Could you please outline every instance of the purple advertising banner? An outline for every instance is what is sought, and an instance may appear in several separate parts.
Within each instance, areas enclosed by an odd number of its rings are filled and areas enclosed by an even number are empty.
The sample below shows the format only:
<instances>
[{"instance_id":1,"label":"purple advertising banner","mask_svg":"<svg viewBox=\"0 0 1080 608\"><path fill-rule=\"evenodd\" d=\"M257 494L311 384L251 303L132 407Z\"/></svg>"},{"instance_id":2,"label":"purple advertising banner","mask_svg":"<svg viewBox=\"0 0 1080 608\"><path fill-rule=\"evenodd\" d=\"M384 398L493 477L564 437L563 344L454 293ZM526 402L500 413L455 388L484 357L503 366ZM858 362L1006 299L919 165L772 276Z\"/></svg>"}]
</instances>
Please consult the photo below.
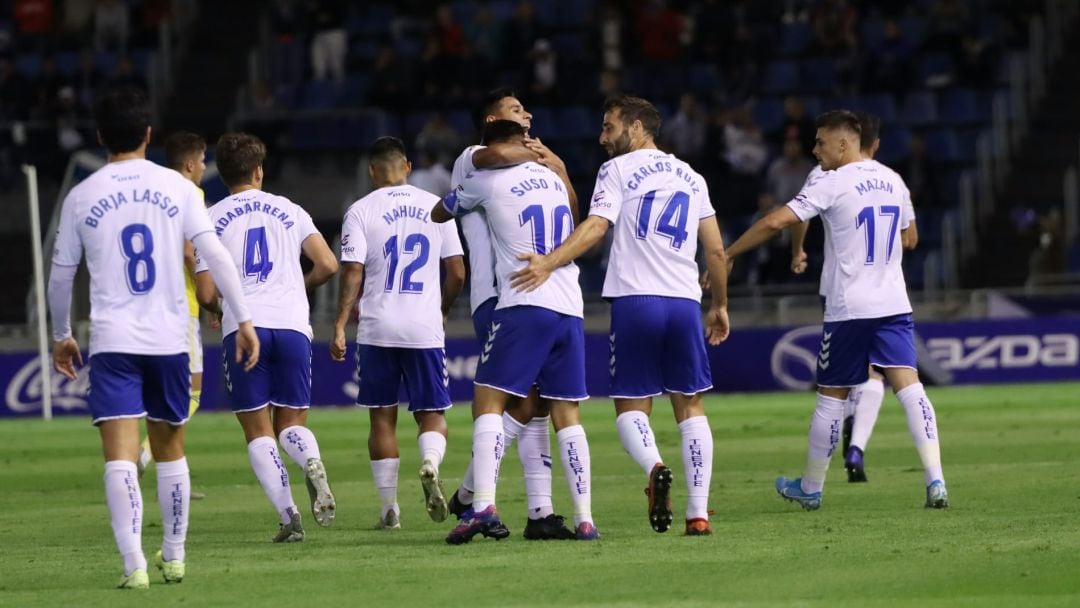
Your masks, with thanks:
<instances>
[{"instance_id":1,"label":"purple advertising banner","mask_svg":"<svg viewBox=\"0 0 1080 608\"><path fill-rule=\"evenodd\" d=\"M1066 380L1080 380L1080 317L1037 318L917 324L920 373L937 384L980 384ZM811 389L821 330L819 325L802 327L735 330L723 345L709 348L715 391L736 392ZM4 400L0 407L0 417L41 415L44 380L52 385L54 414L87 413L88 367L83 367L73 383L54 372L43 377L35 352L0 353L0 386L4 386ZM356 371L351 348L346 363L332 362L326 343L313 345L312 398L314 405L345 405L353 403L357 392ZM447 339L446 348L451 397L456 401L470 401L480 346L475 339ZM608 390L608 336L590 333L587 337L586 379L591 396L605 397ZM208 410L228 409L221 371L221 346L207 346L202 407Z\"/></svg>"}]
</instances>

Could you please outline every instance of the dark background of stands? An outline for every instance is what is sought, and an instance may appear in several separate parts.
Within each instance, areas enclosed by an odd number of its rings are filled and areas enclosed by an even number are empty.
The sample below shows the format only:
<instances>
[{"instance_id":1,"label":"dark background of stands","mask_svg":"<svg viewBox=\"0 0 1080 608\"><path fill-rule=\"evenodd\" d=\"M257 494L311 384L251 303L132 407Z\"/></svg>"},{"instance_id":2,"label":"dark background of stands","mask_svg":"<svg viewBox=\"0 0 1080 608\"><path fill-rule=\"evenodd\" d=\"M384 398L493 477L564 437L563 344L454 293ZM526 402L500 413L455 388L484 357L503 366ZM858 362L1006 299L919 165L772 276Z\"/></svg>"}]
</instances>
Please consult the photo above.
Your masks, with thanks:
<instances>
[{"instance_id":1,"label":"dark background of stands","mask_svg":"<svg viewBox=\"0 0 1080 608\"><path fill-rule=\"evenodd\" d=\"M87 106L99 86L120 81L147 86L161 46L160 26L169 20L190 18L190 26L176 30L172 88L160 99L159 134L182 128L202 132L212 141L226 129L247 129L265 138L269 147L267 190L303 185L303 174L327 171L354 182L363 150L377 135L392 134L405 138L417 169L435 175L476 138L474 107L485 91L502 84L514 87L533 116L532 132L563 158L582 201L588 201L597 167L607 158L597 143L603 97L618 90L653 100L665 118L659 144L692 164L707 180L727 240L734 238L760 214L784 202L812 166L813 116L836 107L875 112L883 120L880 160L902 174L912 190L921 238L920 249L904 258L910 287L917 289L939 278L923 276L927 257L941 254L944 219L957 212L959 175L976 164L976 139L990 127L993 98L1008 89L1010 58L1026 49L1029 20L1043 11L1044 2L1021 0L768 0L722 1L514 0L422 2L412 0L348 2L291 0L214 2L155 0L109 0L93 3L87 20L68 19L69 1L7 0L0 31L0 186L19 189L18 163L31 161L41 166L44 180L59 180L71 151L94 147ZM960 280L965 287L1022 284L1032 272L1080 271L1080 255L1065 246L1060 225L1060 193L1041 187L1047 174L1059 185L1063 168L1076 163L1080 121L1073 109L1080 84L1078 36L1070 35L1061 65L1053 66L1045 106L1031 111L1036 118L993 215L979 228L979 256L965 262ZM798 279L787 273L787 244L781 240L737 268L735 285L765 285L817 281L817 271ZM96 10L126 8L129 24L123 33L101 33ZM312 209L319 225L331 239L339 230L340 201ZM602 254L583 261L586 291L597 292L602 274ZM4 318L17 321L24 311L4 304ZM820 229L810 236L820 268ZM18 137L16 124L29 125L29 136ZM53 203L44 199L45 221Z\"/></svg>"}]
</instances>

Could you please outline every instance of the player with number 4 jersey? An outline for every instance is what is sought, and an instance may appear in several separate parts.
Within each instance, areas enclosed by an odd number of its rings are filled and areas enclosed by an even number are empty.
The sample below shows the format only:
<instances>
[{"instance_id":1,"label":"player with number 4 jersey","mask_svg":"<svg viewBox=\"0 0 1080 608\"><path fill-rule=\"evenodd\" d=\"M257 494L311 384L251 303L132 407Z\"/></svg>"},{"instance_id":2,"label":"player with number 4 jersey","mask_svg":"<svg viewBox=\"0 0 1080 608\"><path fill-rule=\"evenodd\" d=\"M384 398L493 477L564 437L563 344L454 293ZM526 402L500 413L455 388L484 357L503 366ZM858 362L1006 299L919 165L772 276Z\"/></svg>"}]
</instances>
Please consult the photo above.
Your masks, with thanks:
<instances>
[{"instance_id":1,"label":"player with number 4 jersey","mask_svg":"<svg viewBox=\"0 0 1080 608\"><path fill-rule=\"evenodd\" d=\"M701 396L712 384L701 316L701 294L696 256L700 240L711 278L713 298L708 313L708 339L714 346L727 338L726 283L727 271L723 243L705 180L686 163L655 148L661 120L658 110L646 100L633 97L617 97L606 102L601 143L612 159L600 167L590 206L590 215L574 232L567 242L547 256L530 256L530 265L514 275L514 286L529 290L543 284L550 270L576 258L599 242L610 227L615 231L603 291L612 304L610 340L611 393L617 410L616 422L622 444L648 476L647 496L650 525L656 532L666 532L672 523L670 496L673 474L661 459L649 421L653 398L668 392L682 437L683 459L688 495L685 534L710 535L707 506L711 476L713 443Z\"/></svg>"},{"instance_id":2,"label":"player with number 4 jersey","mask_svg":"<svg viewBox=\"0 0 1080 608\"><path fill-rule=\"evenodd\" d=\"M811 422L806 466L802 478L777 478L776 490L783 498L800 503L807 510L819 509L828 464L840 438L840 430L850 389L867 381L869 365L882 369L904 408L911 434L923 464L927 508L944 508L949 504L942 471L935 410L918 379L911 308L901 267L902 247L900 234L906 190L893 172L863 158L860 148L862 125L855 113L837 109L818 116L815 152L825 173L807 183L794 200L755 223L728 250L732 258L755 248L783 229L820 215L825 226L825 257L821 289L825 307L822 339L817 368L818 400Z\"/></svg>"},{"instance_id":3,"label":"player with number 4 jersey","mask_svg":"<svg viewBox=\"0 0 1080 608\"><path fill-rule=\"evenodd\" d=\"M227 133L217 142L216 155L219 172L231 195L210 208L211 221L240 273L244 291L251 305L253 322L264 346L259 362L250 374L240 374L235 364L227 358L222 361L231 406L244 431L251 466L281 522L273 542L296 542L304 539L301 517L292 498L288 472L282 461L277 445L304 471L313 516L320 526L329 526L335 517L336 502L328 483L317 440L306 424L311 398L311 332L307 291L328 281L338 269L337 260L305 210L288 199L262 191L265 145L257 137L242 133ZM201 262L197 266L197 293L201 304L212 310L217 308L216 291ZM222 329L227 352L235 339L236 315L227 302L222 308ZM313 262L313 268L305 277L300 265L301 253Z\"/></svg>"}]
</instances>

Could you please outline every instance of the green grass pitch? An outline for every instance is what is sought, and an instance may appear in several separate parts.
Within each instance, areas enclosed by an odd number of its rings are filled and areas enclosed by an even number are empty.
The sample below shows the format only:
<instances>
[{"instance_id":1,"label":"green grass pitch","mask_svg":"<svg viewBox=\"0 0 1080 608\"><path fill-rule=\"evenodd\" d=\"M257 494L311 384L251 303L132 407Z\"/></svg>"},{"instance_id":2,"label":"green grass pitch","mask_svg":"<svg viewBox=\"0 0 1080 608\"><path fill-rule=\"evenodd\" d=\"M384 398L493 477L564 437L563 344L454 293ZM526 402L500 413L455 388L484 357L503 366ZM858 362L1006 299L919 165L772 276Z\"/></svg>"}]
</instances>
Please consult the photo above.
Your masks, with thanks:
<instances>
[{"instance_id":1,"label":"green grass pitch","mask_svg":"<svg viewBox=\"0 0 1080 608\"><path fill-rule=\"evenodd\" d=\"M406 415L400 418L402 531L374 531L378 505L366 453L367 415L352 408L317 410L310 416L340 506L333 528L319 529L305 510L306 542L292 545L270 544L277 521L249 467L241 431L231 414L199 413L188 428L188 454L195 488L208 496L192 506L185 582L167 587L153 570L149 592L112 590L121 573L104 500L98 435L84 418L0 422L0 606L528 606L1003 606L1080 606L1080 384L931 389L939 417L944 465L953 506L948 511L926 511L921 468L896 399L888 395L867 453L868 484L847 484L840 457L835 458L820 511L809 513L781 500L772 489L775 476L801 472L813 399L810 394L716 395L707 404L716 443L712 495L714 536L702 538L681 537L684 497L678 432L666 403L659 403L652 419L662 453L675 472L676 526L666 534L653 533L646 518L645 476L620 448L610 401L591 400L582 411L592 453L593 508L602 541L529 543L520 537L525 518L522 476L516 452L503 461L498 505L513 535L501 543L481 538L466 546L448 546L443 540L452 523L433 524L423 511L413 422ZM455 488L468 459L471 430L467 405L449 413L451 437L443 474L448 492ZM149 558L158 547L161 530L152 471L143 480L145 515L143 544ZM553 492L557 511L570 515L566 483L556 463ZM308 506L300 471L290 464L297 504Z\"/></svg>"}]
</instances>

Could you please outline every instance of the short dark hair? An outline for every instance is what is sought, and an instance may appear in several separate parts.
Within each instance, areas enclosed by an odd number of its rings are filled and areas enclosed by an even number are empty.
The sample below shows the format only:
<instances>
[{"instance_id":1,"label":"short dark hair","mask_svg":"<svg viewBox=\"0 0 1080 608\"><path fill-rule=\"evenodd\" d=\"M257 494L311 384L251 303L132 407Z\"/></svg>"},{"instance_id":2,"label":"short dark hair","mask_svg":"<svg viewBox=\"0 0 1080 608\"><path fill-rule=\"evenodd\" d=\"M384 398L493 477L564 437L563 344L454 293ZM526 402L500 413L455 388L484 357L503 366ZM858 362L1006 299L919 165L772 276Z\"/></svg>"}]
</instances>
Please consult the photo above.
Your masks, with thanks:
<instances>
[{"instance_id":1,"label":"short dark hair","mask_svg":"<svg viewBox=\"0 0 1080 608\"><path fill-rule=\"evenodd\" d=\"M120 87L105 90L97 97L94 108L94 117L97 129L102 142L111 154L117 154L135 151L144 143L147 130L150 126L151 116L149 101L143 92L133 87Z\"/></svg>"},{"instance_id":2,"label":"short dark hair","mask_svg":"<svg viewBox=\"0 0 1080 608\"><path fill-rule=\"evenodd\" d=\"M602 107L605 113L618 108L622 120L628 126L635 121L640 121L646 133L655 139L659 134L662 120L659 112L655 106L643 98L626 95L618 95L607 99Z\"/></svg>"},{"instance_id":3,"label":"short dark hair","mask_svg":"<svg viewBox=\"0 0 1080 608\"><path fill-rule=\"evenodd\" d=\"M168 167L178 171L183 168L183 164L192 158L205 152L207 148L207 143L201 135L192 132L178 131L167 137L164 144L165 150L165 162Z\"/></svg>"},{"instance_id":4,"label":"short dark hair","mask_svg":"<svg viewBox=\"0 0 1080 608\"><path fill-rule=\"evenodd\" d=\"M368 150L369 160L369 164L384 163L394 160L395 155L402 160L407 160L406 148L404 143L401 139L391 136L380 136L371 145Z\"/></svg>"},{"instance_id":5,"label":"short dark hair","mask_svg":"<svg viewBox=\"0 0 1080 608\"><path fill-rule=\"evenodd\" d=\"M221 136L217 143L215 152L218 171L223 182L230 188L247 182L257 168L263 164L266 156L266 145L257 137L247 133L227 133Z\"/></svg>"},{"instance_id":6,"label":"short dark hair","mask_svg":"<svg viewBox=\"0 0 1080 608\"><path fill-rule=\"evenodd\" d=\"M479 130L483 131L487 116L495 112L498 106L499 102L508 97L517 98L516 91L510 87L500 87L490 91L484 95L480 103L478 113L475 117L476 124Z\"/></svg>"},{"instance_id":7,"label":"short dark hair","mask_svg":"<svg viewBox=\"0 0 1080 608\"><path fill-rule=\"evenodd\" d=\"M880 133L881 121L878 116L868 112L856 112L860 125L860 146L862 150L869 150L873 145L876 140L880 138Z\"/></svg>"},{"instance_id":8,"label":"short dark hair","mask_svg":"<svg viewBox=\"0 0 1080 608\"><path fill-rule=\"evenodd\" d=\"M846 129L857 135L861 138L862 130L859 118L852 112L848 110L832 110L823 113L818 116L815 121L815 128L831 130L838 129Z\"/></svg>"},{"instance_id":9,"label":"short dark hair","mask_svg":"<svg viewBox=\"0 0 1080 608\"><path fill-rule=\"evenodd\" d=\"M523 126L514 121L501 119L488 122L484 126L482 133L481 143L484 145L490 145L494 143L506 141L514 137L525 137L525 131Z\"/></svg>"}]
</instances>

